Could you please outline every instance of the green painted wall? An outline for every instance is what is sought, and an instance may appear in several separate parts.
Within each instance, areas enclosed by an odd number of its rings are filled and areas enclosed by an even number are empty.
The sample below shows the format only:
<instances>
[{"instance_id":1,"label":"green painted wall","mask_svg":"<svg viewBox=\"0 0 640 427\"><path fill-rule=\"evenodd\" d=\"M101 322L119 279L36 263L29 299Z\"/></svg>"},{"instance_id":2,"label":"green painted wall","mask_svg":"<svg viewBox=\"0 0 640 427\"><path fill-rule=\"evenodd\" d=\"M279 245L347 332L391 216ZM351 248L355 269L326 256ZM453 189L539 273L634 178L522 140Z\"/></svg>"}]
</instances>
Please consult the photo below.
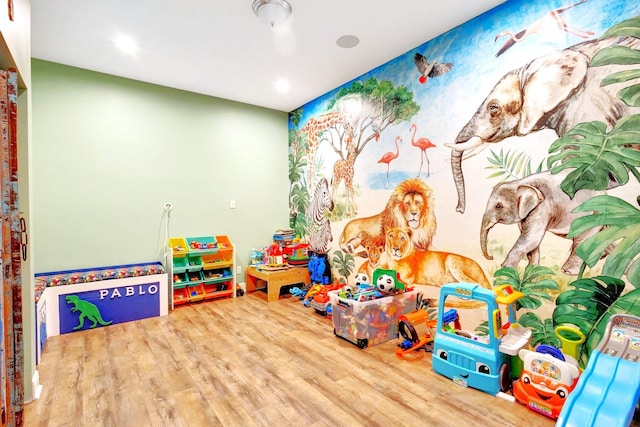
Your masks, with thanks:
<instances>
[{"instance_id":1,"label":"green painted wall","mask_svg":"<svg viewBox=\"0 0 640 427\"><path fill-rule=\"evenodd\" d=\"M38 246L33 247L36 272L162 260L167 216L162 206L167 202L173 203L169 224L170 237L226 234L236 243L238 263L246 267L251 248L270 243L274 229L288 226L287 114L281 112L107 75L39 60L32 60L33 105L33 224ZM236 209L230 209L230 200L236 200Z\"/></svg>"}]
</instances>

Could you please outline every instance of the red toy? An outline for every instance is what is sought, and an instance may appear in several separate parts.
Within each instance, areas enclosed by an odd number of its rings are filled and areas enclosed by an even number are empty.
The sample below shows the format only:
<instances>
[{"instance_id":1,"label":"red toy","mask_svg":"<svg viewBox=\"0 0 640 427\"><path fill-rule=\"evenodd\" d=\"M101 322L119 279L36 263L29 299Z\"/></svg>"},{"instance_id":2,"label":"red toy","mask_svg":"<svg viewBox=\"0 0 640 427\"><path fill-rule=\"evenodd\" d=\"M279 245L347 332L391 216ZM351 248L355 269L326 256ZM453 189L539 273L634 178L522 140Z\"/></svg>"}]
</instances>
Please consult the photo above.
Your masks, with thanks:
<instances>
[{"instance_id":1,"label":"red toy","mask_svg":"<svg viewBox=\"0 0 640 427\"><path fill-rule=\"evenodd\" d=\"M320 290L316 293L310 303L310 306L319 314L326 315L330 315L331 310L329 309L331 305L331 301L328 292L331 291L340 289L346 285L336 282L331 285L323 285Z\"/></svg>"},{"instance_id":2,"label":"red toy","mask_svg":"<svg viewBox=\"0 0 640 427\"><path fill-rule=\"evenodd\" d=\"M557 419L569 393L575 388L580 373L576 363L559 359L557 354L555 355L523 349L519 351L519 356L524 362L523 370L519 380L514 383L513 394L517 401L525 405L530 409L553 419Z\"/></svg>"}]
</instances>

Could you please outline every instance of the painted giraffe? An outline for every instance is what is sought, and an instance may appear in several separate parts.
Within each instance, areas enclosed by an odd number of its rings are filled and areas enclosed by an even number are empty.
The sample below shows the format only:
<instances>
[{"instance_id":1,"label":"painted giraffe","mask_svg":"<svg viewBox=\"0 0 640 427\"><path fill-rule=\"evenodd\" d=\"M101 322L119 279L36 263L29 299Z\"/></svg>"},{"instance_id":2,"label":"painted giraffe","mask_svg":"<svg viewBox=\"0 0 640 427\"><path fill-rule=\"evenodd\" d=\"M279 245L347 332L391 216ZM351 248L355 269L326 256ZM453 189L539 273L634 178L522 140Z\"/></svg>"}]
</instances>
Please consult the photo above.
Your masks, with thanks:
<instances>
[{"instance_id":1,"label":"painted giraffe","mask_svg":"<svg viewBox=\"0 0 640 427\"><path fill-rule=\"evenodd\" d=\"M349 215L351 207L353 210L353 214L356 214L355 199L353 185L354 169L354 165L356 158L356 149L352 136L347 136L346 143L346 157L343 159L339 159L334 163L332 181L331 180L332 189L331 193L335 199L337 194L337 190L342 180L344 180L346 197L345 204L346 213Z\"/></svg>"},{"instance_id":2,"label":"painted giraffe","mask_svg":"<svg viewBox=\"0 0 640 427\"><path fill-rule=\"evenodd\" d=\"M354 132L346 117L340 112L330 112L309 119L303 128L300 129L299 134L306 134L308 142L307 161L307 188L314 188L314 184L313 180L315 172L315 156L318 148L322 140L321 136L323 132L338 125L342 125L349 136L353 138Z\"/></svg>"}]
</instances>

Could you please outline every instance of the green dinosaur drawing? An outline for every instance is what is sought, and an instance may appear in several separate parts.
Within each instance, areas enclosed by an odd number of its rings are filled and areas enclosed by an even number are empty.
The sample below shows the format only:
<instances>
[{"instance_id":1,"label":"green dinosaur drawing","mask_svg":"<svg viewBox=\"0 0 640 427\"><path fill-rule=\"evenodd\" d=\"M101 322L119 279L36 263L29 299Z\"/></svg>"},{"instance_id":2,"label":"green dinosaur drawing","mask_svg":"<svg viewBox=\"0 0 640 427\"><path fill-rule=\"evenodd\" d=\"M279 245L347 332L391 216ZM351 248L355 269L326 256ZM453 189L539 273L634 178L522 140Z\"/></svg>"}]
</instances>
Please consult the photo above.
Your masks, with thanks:
<instances>
[{"instance_id":1,"label":"green dinosaur drawing","mask_svg":"<svg viewBox=\"0 0 640 427\"><path fill-rule=\"evenodd\" d=\"M99 324L103 326L110 325L113 321L106 322L106 321L102 319L101 313L96 305L87 301L82 300L76 295L67 295L65 298L68 304L72 304L71 312L80 311L79 320L79 325L73 328L73 330L83 329L85 318L93 322L93 324L88 328L95 328Z\"/></svg>"}]
</instances>

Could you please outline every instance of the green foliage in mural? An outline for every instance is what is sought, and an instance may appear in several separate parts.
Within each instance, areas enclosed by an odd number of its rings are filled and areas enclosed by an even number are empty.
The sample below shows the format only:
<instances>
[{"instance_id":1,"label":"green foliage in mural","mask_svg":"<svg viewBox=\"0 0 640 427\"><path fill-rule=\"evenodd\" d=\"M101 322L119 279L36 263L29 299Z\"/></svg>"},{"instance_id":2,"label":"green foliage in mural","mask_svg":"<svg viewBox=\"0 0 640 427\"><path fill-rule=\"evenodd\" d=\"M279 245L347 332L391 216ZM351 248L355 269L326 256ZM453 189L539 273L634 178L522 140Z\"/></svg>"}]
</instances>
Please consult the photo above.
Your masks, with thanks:
<instances>
[{"instance_id":1,"label":"green foliage in mural","mask_svg":"<svg viewBox=\"0 0 640 427\"><path fill-rule=\"evenodd\" d=\"M605 48L596 54L592 59L591 66L600 66L618 64L631 65L636 64L640 64L640 50L629 48L630 47L616 45ZM620 23L612 27L603 34L602 38L614 36L632 36L640 39L640 15ZM629 106L640 106L640 84L635 84L624 88L617 93L618 97ZM627 70L611 74L601 82L602 86L617 83L621 83L640 78L640 69Z\"/></svg>"},{"instance_id":2,"label":"green foliage in mural","mask_svg":"<svg viewBox=\"0 0 640 427\"><path fill-rule=\"evenodd\" d=\"M296 129L299 125L302 118L303 112L303 108L299 108L294 110L289 113L288 118L290 125L290 127Z\"/></svg>"},{"instance_id":3,"label":"green foliage in mural","mask_svg":"<svg viewBox=\"0 0 640 427\"><path fill-rule=\"evenodd\" d=\"M575 289L565 291L559 295L556 301L557 306L553 313L553 321L555 326L569 324L575 326L585 335L586 340L581 349L579 360L580 366L585 366L589 356L602 339L608 321L611 315L621 313L640 316L640 290L636 289L623 295L625 284L622 280L606 276L596 276L592 278L577 280L570 285Z\"/></svg>"},{"instance_id":4,"label":"green foliage in mural","mask_svg":"<svg viewBox=\"0 0 640 427\"><path fill-rule=\"evenodd\" d=\"M355 261L352 255L347 253L342 252L340 249L334 252L332 260L332 267L337 270L341 277L348 278L354 270L355 266Z\"/></svg>"},{"instance_id":5,"label":"green foliage in mural","mask_svg":"<svg viewBox=\"0 0 640 427\"><path fill-rule=\"evenodd\" d=\"M632 115L623 118L607 133L607 125L598 121L578 124L575 128L566 133L550 147L549 153L556 153L548 158L547 162L553 173L569 168L576 168L562 183L562 188L571 198L579 189L605 190L609 185L611 176L622 186L628 182L630 171L640 182L640 175L636 169L640 164L640 152L631 148L631 144L637 144L640 134L640 115ZM614 45L604 48L596 53L592 59L590 66L595 67L618 64L623 65L640 65L640 50L618 45ZM640 15L611 27L600 38L629 36L640 37ZM620 90L616 95L629 106L640 106L640 84L632 84ZM627 82L640 77L640 69L632 69L614 73L602 80L602 86Z\"/></svg>"},{"instance_id":6,"label":"green foliage in mural","mask_svg":"<svg viewBox=\"0 0 640 427\"><path fill-rule=\"evenodd\" d=\"M549 277L555 274L550 268L542 266L532 265L527 265L521 278L516 268L510 267L504 267L497 270L494 274L494 286L511 285L513 289L522 292L525 296L516 302L516 311L521 308L536 309L542 305L541 299L552 300L552 298L547 291L560 289L557 282Z\"/></svg>"},{"instance_id":7,"label":"green foliage in mural","mask_svg":"<svg viewBox=\"0 0 640 427\"><path fill-rule=\"evenodd\" d=\"M359 123L353 123L355 134L356 154L360 153L369 141L378 135L389 126L410 120L420 109L420 105L413 100L413 94L404 86L394 87L392 82L388 80L379 80L373 77L365 81L355 81L348 86L340 88L335 96L328 104L328 110L334 109L340 100L350 95L358 95L366 107L368 113L363 115Z\"/></svg>"},{"instance_id":8,"label":"green foliage in mural","mask_svg":"<svg viewBox=\"0 0 640 427\"><path fill-rule=\"evenodd\" d=\"M487 177L488 179L495 178L500 178L500 181L514 180L523 178L532 174L531 158L525 151L510 150L505 153L501 148L499 154L491 150L491 154L487 159L491 165L484 168L495 171ZM534 173L542 172L542 163L540 163Z\"/></svg>"},{"instance_id":9,"label":"green foliage in mural","mask_svg":"<svg viewBox=\"0 0 640 427\"><path fill-rule=\"evenodd\" d=\"M309 195L306 186L306 181L304 170L307 164L306 155L305 141L299 137L297 130L302 116L303 110L300 108L289 113L289 121L290 125L288 137L289 141L289 147L288 164L290 188L289 193L289 206L290 210L289 225L295 232L298 237L306 237L307 222L304 213L309 202Z\"/></svg>"},{"instance_id":10,"label":"green foliage in mural","mask_svg":"<svg viewBox=\"0 0 640 427\"><path fill-rule=\"evenodd\" d=\"M289 179L290 185L289 196L290 218L290 227L295 230L297 236L304 237L306 234L306 226L307 222L304 214L309 203L309 194L306 185L306 179L304 175L304 168L306 165L306 158L300 150L290 150L288 158L289 168Z\"/></svg>"},{"instance_id":11,"label":"green foliage in mural","mask_svg":"<svg viewBox=\"0 0 640 427\"><path fill-rule=\"evenodd\" d=\"M576 168L567 177L560 187L571 197L581 189L604 190L610 186L612 177L620 186L629 182L629 172L640 182L640 152L632 148L640 139L640 115L622 117L608 133L606 124L599 122L581 123L555 142L550 148L549 153L557 152L548 158L548 164L554 173L567 168ZM592 215L579 218L572 224L568 237L571 238L594 227L605 227L581 244L575 252L584 260L583 271L586 266L592 267L611 250L605 261L602 274L620 279L625 272L630 283L637 287L640 283L640 263L633 261L640 252L640 211L627 202L611 196L598 196L584 203L575 210L582 212L596 212ZM617 45L602 49L594 57L590 66L601 66L613 64L640 64L640 51ZM635 17L614 26L604 33L603 37L618 36L640 36L640 17ZM603 85L627 81L640 76L640 70L629 70L612 74L603 80ZM637 106L640 86L636 83L619 92L618 96L627 104Z\"/></svg>"},{"instance_id":12,"label":"green foliage in mural","mask_svg":"<svg viewBox=\"0 0 640 427\"><path fill-rule=\"evenodd\" d=\"M561 342L555 333L555 329L552 318L548 318L543 321L538 315L532 312L524 313L518 320L518 323L525 327L529 328L532 332L531 341L531 345L534 349L538 344L544 344L553 346L557 348L561 348Z\"/></svg>"},{"instance_id":13,"label":"green foliage in mural","mask_svg":"<svg viewBox=\"0 0 640 427\"><path fill-rule=\"evenodd\" d=\"M581 204L575 211L580 212L596 212L591 215L580 217L572 222L567 238L572 238L594 227L604 226L604 229L586 240L577 248L576 253L589 267L593 267L603 256L610 252L606 258L602 271L604 275L620 278L626 273L627 278L636 288L640 287L640 259L636 259L640 251L640 210L623 200L609 195L601 195L593 198Z\"/></svg>"},{"instance_id":14,"label":"green foliage in mural","mask_svg":"<svg viewBox=\"0 0 640 427\"><path fill-rule=\"evenodd\" d=\"M610 186L612 177L618 184L623 185L629 181L629 171L640 181L640 174L637 169L640 165L640 152L630 147L640 139L640 115L632 115L620 119L609 133L605 123L597 121L578 124L553 143L549 149L550 155L546 161L553 174L566 169L574 169L565 179L561 185L562 190L572 198L579 189L604 190Z\"/></svg>"}]
</instances>

